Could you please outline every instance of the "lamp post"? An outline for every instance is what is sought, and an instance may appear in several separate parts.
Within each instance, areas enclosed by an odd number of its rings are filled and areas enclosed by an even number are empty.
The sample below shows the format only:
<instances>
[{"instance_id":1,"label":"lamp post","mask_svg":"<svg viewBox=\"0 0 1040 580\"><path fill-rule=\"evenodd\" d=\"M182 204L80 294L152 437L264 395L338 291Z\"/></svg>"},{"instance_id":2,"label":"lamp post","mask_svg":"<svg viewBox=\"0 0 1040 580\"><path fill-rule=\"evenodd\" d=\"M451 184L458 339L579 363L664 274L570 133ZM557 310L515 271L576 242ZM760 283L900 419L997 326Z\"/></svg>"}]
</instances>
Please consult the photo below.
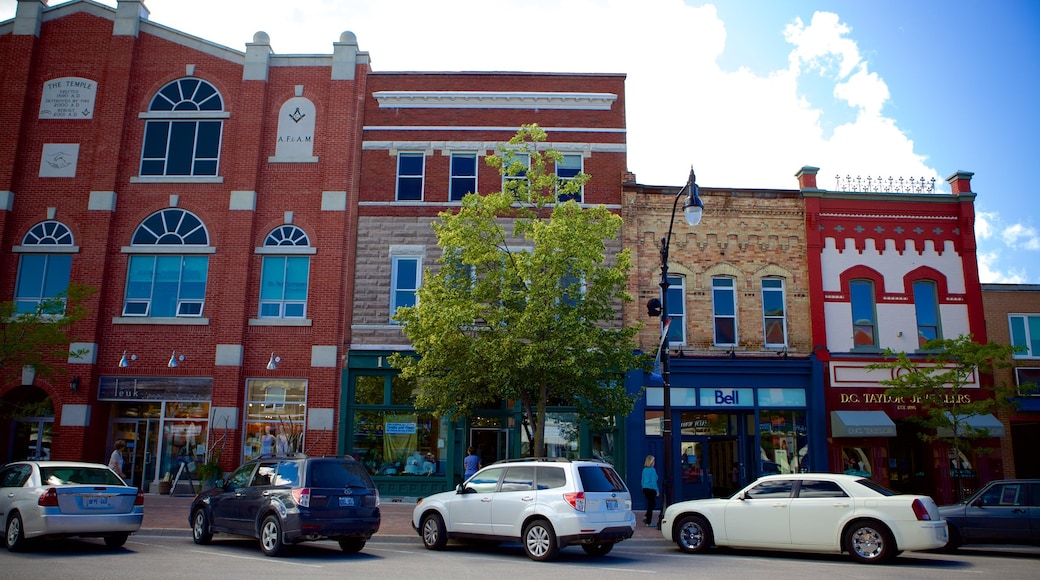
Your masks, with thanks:
<instances>
[{"instance_id":1,"label":"lamp post","mask_svg":"<svg viewBox=\"0 0 1040 580\"><path fill-rule=\"evenodd\" d=\"M667 236L662 239L660 254L661 258L660 297L661 306L660 319L662 336L660 357L663 388L663 415L662 432L664 449L663 456L662 514L672 499L672 474L673 466L671 388L670 381L670 347L667 335L669 319L668 306L668 292L670 285L668 279L668 268L669 248L678 201L685 191L687 195L683 208L687 223L691 226L699 225L703 211L703 204L699 196L692 165L686 185L676 194L671 214Z\"/></svg>"}]
</instances>

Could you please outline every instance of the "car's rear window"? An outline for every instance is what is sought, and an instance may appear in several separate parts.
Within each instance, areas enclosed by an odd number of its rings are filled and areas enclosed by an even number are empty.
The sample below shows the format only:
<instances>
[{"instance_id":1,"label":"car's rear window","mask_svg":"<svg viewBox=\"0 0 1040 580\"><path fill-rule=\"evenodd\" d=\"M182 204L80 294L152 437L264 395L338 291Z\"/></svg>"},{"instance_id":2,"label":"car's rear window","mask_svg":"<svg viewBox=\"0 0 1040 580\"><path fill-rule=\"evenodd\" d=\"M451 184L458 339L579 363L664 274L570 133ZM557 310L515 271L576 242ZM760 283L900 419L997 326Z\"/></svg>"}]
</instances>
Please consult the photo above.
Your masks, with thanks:
<instances>
[{"instance_id":1,"label":"car's rear window","mask_svg":"<svg viewBox=\"0 0 1040 580\"><path fill-rule=\"evenodd\" d=\"M358 463L345 461L315 461L310 463L309 470L308 486L319 488L370 488L375 487L366 471Z\"/></svg>"},{"instance_id":2,"label":"car's rear window","mask_svg":"<svg viewBox=\"0 0 1040 580\"><path fill-rule=\"evenodd\" d=\"M120 486L125 485L114 472L103 468L77 467L41 467L41 478L44 484L54 486L85 484L104 485L115 485Z\"/></svg>"},{"instance_id":3,"label":"car's rear window","mask_svg":"<svg viewBox=\"0 0 1040 580\"><path fill-rule=\"evenodd\" d=\"M578 471L582 484L583 489L586 493L593 492L628 492L624 482L614 469L607 465L601 466L589 465L587 466L579 466Z\"/></svg>"},{"instance_id":4,"label":"car's rear window","mask_svg":"<svg viewBox=\"0 0 1040 580\"><path fill-rule=\"evenodd\" d=\"M864 478L856 480L857 483L883 496L889 496L902 495L890 489L869 479Z\"/></svg>"},{"instance_id":5,"label":"car's rear window","mask_svg":"<svg viewBox=\"0 0 1040 580\"><path fill-rule=\"evenodd\" d=\"M536 471L537 475L537 489L542 490L564 487L566 484L566 475L564 469L560 467L546 466L538 466Z\"/></svg>"}]
</instances>

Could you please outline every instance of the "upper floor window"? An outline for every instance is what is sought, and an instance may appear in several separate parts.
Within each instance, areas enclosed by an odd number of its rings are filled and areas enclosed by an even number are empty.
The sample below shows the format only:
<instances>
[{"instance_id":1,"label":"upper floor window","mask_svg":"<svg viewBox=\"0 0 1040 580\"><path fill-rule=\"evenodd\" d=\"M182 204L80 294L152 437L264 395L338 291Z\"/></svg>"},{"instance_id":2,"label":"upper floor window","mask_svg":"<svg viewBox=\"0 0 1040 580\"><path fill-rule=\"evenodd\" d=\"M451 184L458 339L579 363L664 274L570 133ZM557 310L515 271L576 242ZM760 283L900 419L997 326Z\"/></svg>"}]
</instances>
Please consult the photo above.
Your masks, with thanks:
<instances>
[{"instance_id":1,"label":"upper floor window","mask_svg":"<svg viewBox=\"0 0 1040 580\"><path fill-rule=\"evenodd\" d=\"M450 159L450 201L460 201L467 193L475 193L477 189L477 155L473 153L452 153Z\"/></svg>"},{"instance_id":2,"label":"upper floor window","mask_svg":"<svg viewBox=\"0 0 1040 580\"><path fill-rule=\"evenodd\" d=\"M415 306L417 302L417 292L421 283L421 255L393 255L392 260L392 269L390 311L391 317L396 314L397 308ZM390 323L396 323L392 319Z\"/></svg>"},{"instance_id":3,"label":"upper floor window","mask_svg":"<svg viewBox=\"0 0 1040 580\"><path fill-rule=\"evenodd\" d=\"M1015 354L1012 358L1040 358L1040 314L1010 314L1009 319L1012 346L1023 348L1023 350Z\"/></svg>"},{"instance_id":4,"label":"upper floor window","mask_svg":"<svg viewBox=\"0 0 1040 580\"><path fill-rule=\"evenodd\" d=\"M204 225L194 214L178 208L168 208L153 214L144 220L134 232L128 252L132 252L129 262L123 316L148 317L202 317L208 272L209 237ZM171 246L178 247L174 253L168 250Z\"/></svg>"},{"instance_id":5,"label":"upper floor window","mask_svg":"<svg viewBox=\"0 0 1040 580\"><path fill-rule=\"evenodd\" d=\"M762 304L764 331L764 346L769 347L786 347L786 317L784 280L780 278L763 278L761 282L762 292Z\"/></svg>"},{"instance_id":6,"label":"upper floor window","mask_svg":"<svg viewBox=\"0 0 1040 580\"><path fill-rule=\"evenodd\" d=\"M154 96L145 115L146 120L140 171L141 176L216 176L219 168L219 155L224 113L221 96L211 84L196 78L183 78L166 85Z\"/></svg>"},{"instance_id":7,"label":"upper floor window","mask_svg":"<svg viewBox=\"0 0 1040 580\"><path fill-rule=\"evenodd\" d=\"M67 291L70 279L72 254L75 250L73 236L68 227L57 221L49 220L35 225L23 236L21 251L25 252L19 258L15 295L15 309L19 314L36 312L42 303L56 298ZM46 314L64 314L60 311Z\"/></svg>"},{"instance_id":8,"label":"upper floor window","mask_svg":"<svg viewBox=\"0 0 1040 580\"><path fill-rule=\"evenodd\" d=\"M583 158L581 154L564 154L561 160L556 163L556 173L558 180L559 189L562 189L568 182L573 181L582 170ZM570 194L562 194L558 195L558 201L563 202L572 199L580 203L583 201L583 186L575 192Z\"/></svg>"},{"instance_id":9,"label":"upper floor window","mask_svg":"<svg viewBox=\"0 0 1040 580\"><path fill-rule=\"evenodd\" d=\"M276 228L269 233L264 242L264 252L286 253L282 255L264 255L262 263L259 318L306 318L310 255L297 255L296 252L310 250L309 238L304 231L297 226L286 224Z\"/></svg>"},{"instance_id":10,"label":"upper floor window","mask_svg":"<svg viewBox=\"0 0 1040 580\"><path fill-rule=\"evenodd\" d=\"M423 197L424 171L425 154L421 152L399 152L397 162L397 201L421 201Z\"/></svg>"},{"instance_id":11,"label":"upper floor window","mask_svg":"<svg viewBox=\"0 0 1040 580\"><path fill-rule=\"evenodd\" d=\"M671 320L668 327L668 344L676 346L686 345L685 298L685 278L680 276L668 276L669 285L667 297L667 315Z\"/></svg>"},{"instance_id":12,"label":"upper floor window","mask_svg":"<svg viewBox=\"0 0 1040 580\"><path fill-rule=\"evenodd\" d=\"M510 157L505 157L503 164L504 173L503 176L503 192L511 192L515 197L527 196L527 171L530 167L530 156L526 153L515 153Z\"/></svg>"},{"instance_id":13,"label":"upper floor window","mask_svg":"<svg viewBox=\"0 0 1040 580\"><path fill-rule=\"evenodd\" d=\"M736 292L735 285L735 279L726 277L712 278L713 321L714 331L714 346L737 346Z\"/></svg>"},{"instance_id":14,"label":"upper floor window","mask_svg":"<svg viewBox=\"0 0 1040 580\"><path fill-rule=\"evenodd\" d=\"M876 320L874 283L870 280L853 280L849 282L851 309L853 326L853 347L878 347Z\"/></svg>"},{"instance_id":15,"label":"upper floor window","mask_svg":"<svg viewBox=\"0 0 1040 580\"><path fill-rule=\"evenodd\" d=\"M913 290L918 336L918 343L920 347L929 341L942 338L940 323L936 285L932 280L920 280L913 283Z\"/></svg>"}]
</instances>

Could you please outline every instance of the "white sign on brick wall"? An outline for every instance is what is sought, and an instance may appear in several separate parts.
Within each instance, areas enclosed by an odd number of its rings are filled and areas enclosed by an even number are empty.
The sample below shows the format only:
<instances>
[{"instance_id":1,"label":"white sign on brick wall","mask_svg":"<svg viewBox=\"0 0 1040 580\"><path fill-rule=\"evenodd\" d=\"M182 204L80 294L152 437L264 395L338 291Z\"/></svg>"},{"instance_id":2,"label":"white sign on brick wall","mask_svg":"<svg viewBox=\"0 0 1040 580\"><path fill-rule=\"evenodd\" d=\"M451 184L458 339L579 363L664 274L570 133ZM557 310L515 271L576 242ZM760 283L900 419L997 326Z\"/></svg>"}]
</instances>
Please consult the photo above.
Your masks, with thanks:
<instances>
[{"instance_id":1,"label":"white sign on brick wall","mask_svg":"<svg viewBox=\"0 0 1040 580\"><path fill-rule=\"evenodd\" d=\"M50 80L44 83L39 115L39 119L92 119L97 89L97 82L90 79L75 77L64 77Z\"/></svg>"}]
</instances>

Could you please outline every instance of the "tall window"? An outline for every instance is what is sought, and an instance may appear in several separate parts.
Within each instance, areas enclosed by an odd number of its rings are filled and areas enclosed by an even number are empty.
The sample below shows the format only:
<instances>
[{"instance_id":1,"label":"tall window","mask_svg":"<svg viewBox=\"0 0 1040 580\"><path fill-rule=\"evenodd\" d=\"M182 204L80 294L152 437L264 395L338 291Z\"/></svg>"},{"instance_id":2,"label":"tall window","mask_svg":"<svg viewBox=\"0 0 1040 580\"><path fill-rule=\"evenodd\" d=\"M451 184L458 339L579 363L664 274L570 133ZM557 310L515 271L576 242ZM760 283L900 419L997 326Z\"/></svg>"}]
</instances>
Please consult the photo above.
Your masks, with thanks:
<instances>
[{"instance_id":1,"label":"tall window","mask_svg":"<svg viewBox=\"0 0 1040 580\"><path fill-rule=\"evenodd\" d=\"M196 78L183 78L166 85L154 96L145 115L146 120L140 174L144 176L216 176L218 171L220 146L224 114L221 96L211 84Z\"/></svg>"},{"instance_id":2,"label":"tall window","mask_svg":"<svg viewBox=\"0 0 1040 580\"><path fill-rule=\"evenodd\" d=\"M70 278L72 255L75 249L72 233L63 223L55 221L47 221L34 225L22 239L22 247L16 250L25 252L19 258L15 296L16 313L33 313L45 301L56 298L67 290ZM54 312L48 314L62 314L62 312Z\"/></svg>"},{"instance_id":3,"label":"tall window","mask_svg":"<svg viewBox=\"0 0 1040 580\"><path fill-rule=\"evenodd\" d=\"M405 379L397 375L359 375L353 378L353 405L352 427L349 441L351 452L372 475L399 476L423 476L445 474L447 470L443 439L448 430L447 417L437 418L427 412L415 411L414 403L417 386L414 379Z\"/></svg>"},{"instance_id":4,"label":"tall window","mask_svg":"<svg viewBox=\"0 0 1040 580\"><path fill-rule=\"evenodd\" d=\"M205 227L196 215L181 209L169 208L155 213L144 220L135 231L128 252L135 254L130 256L123 312L123 316L156 317L201 317L203 311L208 270L208 253L212 252ZM170 247L177 247L178 253L169 253Z\"/></svg>"},{"instance_id":5,"label":"tall window","mask_svg":"<svg viewBox=\"0 0 1040 580\"><path fill-rule=\"evenodd\" d=\"M421 201L423 197L424 167L425 155L421 152L399 152L397 163L397 201Z\"/></svg>"},{"instance_id":6,"label":"tall window","mask_svg":"<svg viewBox=\"0 0 1040 580\"><path fill-rule=\"evenodd\" d=\"M452 153L450 159L450 201L460 201L467 193L475 193L477 190L477 155L474 153Z\"/></svg>"},{"instance_id":7,"label":"tall window","mask_svg":"<svg viewBox=\"0 0 1040 580\"><path fill-rule=\"evenodd\" d=\"M514 153L510 159L505 159L510 163L505 169L503 177L503 192L511 192L514 196L519 197L522 193L525 198L528 194L527 187L527 178L526 173L530 166L530 156L526 153Z\"/></svg>"},{"instance_id":8,"label":"tall window","mask_svg":"<svg viewBox=\"0 0 1040 580\"><path fill-rule=\"evenodd\" d=\"M583 158L581 154L564 154L562 159L556 163L556 173L559 183L559 188L562 189L568 182L573 181L578 174L582 171ZM583 201L583 187L577 191L566 195L562 194L558 196L558 201L563 202L572 199L580 203Z\"/></svg>"},{"instance_id":9,"label":"tall window","mask_svg":"<svg viewBox=\"0 0 1040 580\"><path fill-rule=\"evenodd\" d=\"M764 346L769 347L786 347L786 320L784 280L780 278L762 278L762 299L764 334Z\"/></svg>"},{"instance_id":10,"label":"tall window","mask_svg":"<svg viewBox=\"0 0 1040 580\"><path fill-rule=\"evenodd\" d=\"M1018 314L1010 314L1009 320L1011 335L1011 342L1013 346L1026 349L1012 356L1017 359L1030 358L1040 358L1040 315Z\"/></svg>"},{"instance_id":11,"label":"tall window","mask_svg":"<svg viewBox=\"0 0 1040 580\"><path fill-rule=\"evenodd\" d=\"M920 280L913 283L913 289L918 335L919 347L930 340L942 338L940 323L936 286L935 282L928 280Z\"/></svg>"},{"instance_id":12,"label":"tall window","mask_svg":"<svg viewBox=\"0 0 1040 580\"><path fill-rule=\"evenodd\" d=\"M720 277L712 279L714 346L737 346L736 294L735 282L733 278Z\"/></svg>"},{"instance_id":13,"label":"tall window","mask_svg":"<svg viewBox=\"0 0 1040 580\"><path fill-rule=\"evenodd\" d=\"M289 255L268 255L263 258L262 266L259 314L260 318L306 318L310 257L306 255ZM277 227L264 239L264 252L312 252L307 234L299 227L287 224Z\"/></svg>"},{"instance_id":14,"label":"tall window","mask_svg":"<svg viewBox=\"0 0 1040 580\"><path fill-rule=\"evenodd\" d=\"M864 347L878 347L876 321L874 283L870 280L853 280L849 282L851 309L853 321L853 348Z\"/></svg>"},{"instance_id":15,"label":"tall window","mask_svg":"<svg viewBox=\"0 0 1040 580\"><path fill-rule=\"evenodd\" d=\"M685 298L685 278L680 276L668 276L669 285L667 299L667 315L671 320L668 329L668 345L681 346L686 345Z\"/></svg>"},{"instance_id":16,"label":"tall window","mask_svg":"<svg viewBox=\"0 0 1040 580\"><path fill-rule=\"evenodd\" d=\"M246 379L246 396L244 462L260 455L262 438L269 429L277 430L277 437L283 438L283 443L291 453L305 450L304 441L307 399L307 381L303 379Z\"/></svg>"},{"instance_id":17,"label":"tall window","mask_svg":"<svg viewBox=\"0 0 1040 580\"><path fill-rule=\"evenodd\" d=\"M398 308L414 306L417 302L417 291L421 283L421 255L394 255L392 259L392 270L390 312L391 317L395 314ZM397 323L391 320L392 325Z\"/></svg>"}]
</instances>

